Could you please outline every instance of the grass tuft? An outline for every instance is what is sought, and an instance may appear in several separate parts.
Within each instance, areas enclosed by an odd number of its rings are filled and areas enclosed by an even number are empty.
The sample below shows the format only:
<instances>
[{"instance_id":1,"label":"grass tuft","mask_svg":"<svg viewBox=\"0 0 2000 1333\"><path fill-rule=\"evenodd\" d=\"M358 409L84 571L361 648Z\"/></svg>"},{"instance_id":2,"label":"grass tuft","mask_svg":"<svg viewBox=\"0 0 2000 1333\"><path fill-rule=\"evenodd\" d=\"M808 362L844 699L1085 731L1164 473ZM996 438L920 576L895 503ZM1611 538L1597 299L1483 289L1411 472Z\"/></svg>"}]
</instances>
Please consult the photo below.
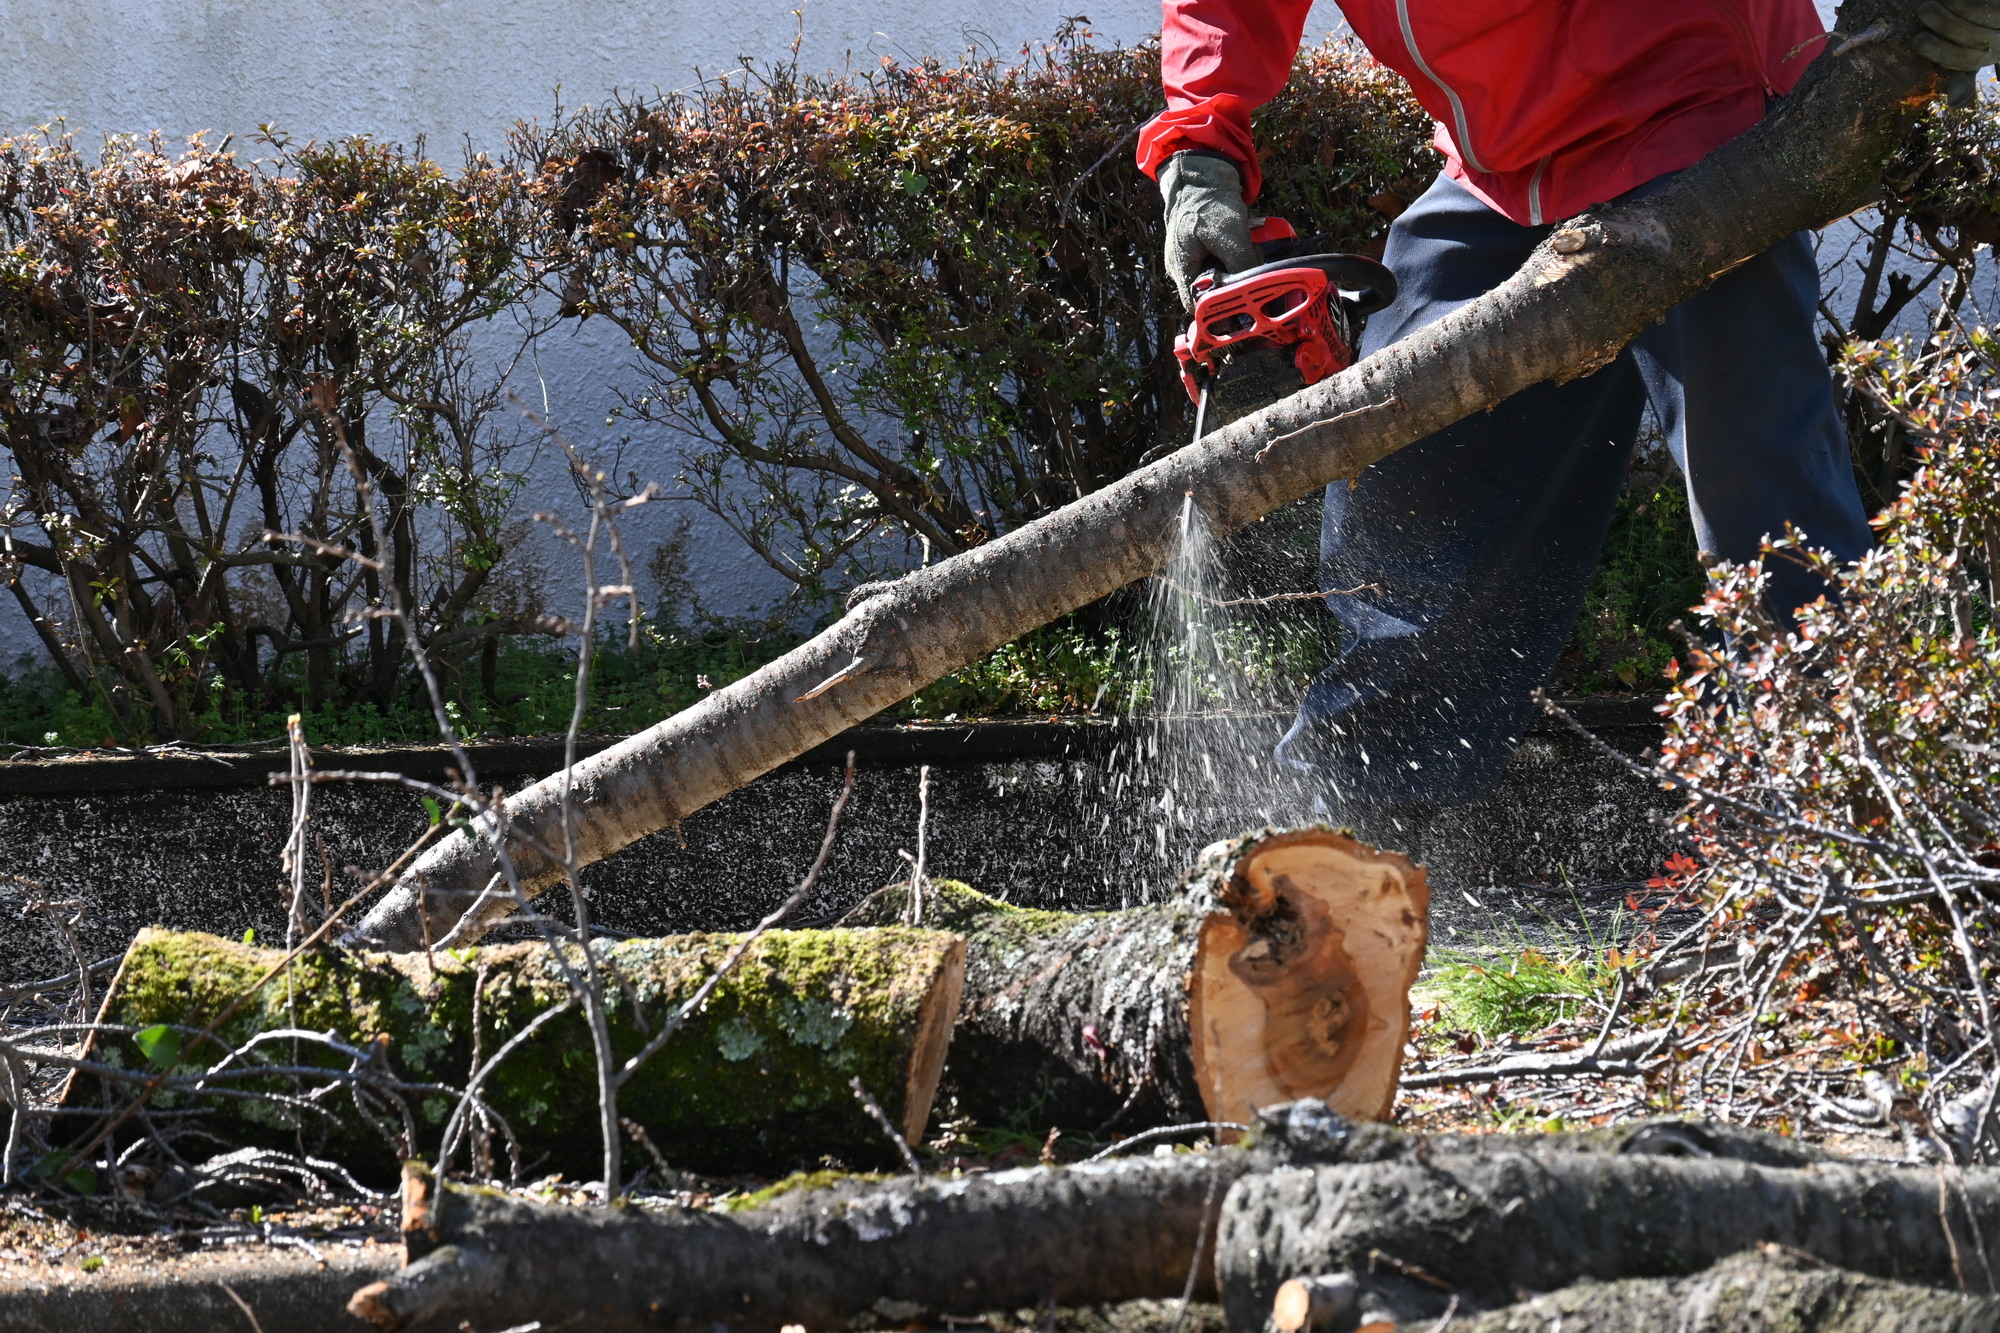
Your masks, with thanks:
<instances>
[{"instance_id":1,"label":"grass tuft","mask_svg":"<svg viewBox=\"0 0 2000 1333\"><path fill-rule=\"evenodd\" d=\"M1503 959L1448 956L1426 981L1425 989L1439 1008L1438 1022L1444 1027L1475 1032L1483 1036L1524 1036L1579 1016L1615 983L1615 972L1599 958L1581 953L1554 955L1532 947L1517 955Z\"/></svg>"}]
</instances>

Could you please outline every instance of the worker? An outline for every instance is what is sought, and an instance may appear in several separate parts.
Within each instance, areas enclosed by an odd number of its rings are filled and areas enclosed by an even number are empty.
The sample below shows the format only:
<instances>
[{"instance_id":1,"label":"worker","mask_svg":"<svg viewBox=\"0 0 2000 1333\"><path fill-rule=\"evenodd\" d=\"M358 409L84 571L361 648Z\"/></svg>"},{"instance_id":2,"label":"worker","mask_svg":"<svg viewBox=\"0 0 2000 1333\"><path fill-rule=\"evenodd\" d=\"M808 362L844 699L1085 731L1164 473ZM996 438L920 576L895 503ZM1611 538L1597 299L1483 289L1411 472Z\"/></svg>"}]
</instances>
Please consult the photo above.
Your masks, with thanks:
<instances>
[{"instance_id":1,"label":"worker","mask_svg":"<svg viewBox=\"0 0 2000 1333\"><path fill-rule=\"evenodd\" d=\"M1565 384L1543 383L1397 452L1325 494L1319 583L1342 631L1338 657L1310 686L1277 758L1316 776L1330 812L1382 837L1443 807L1476 801L1496 788L1584 600L1649 402L1685 480L1698 545L1732 562L1758 559L1762 540L1795 524L1810 543L1852 561L1872 544L1815 326L1820 287L1810 235L1800 232L1721 277L1641 334L1609 367ZM1402 74L1433 119L1443 172L1391 225L1383 259L1399 281L1397 301L1370 319L1360 349L1365 356L1420 329L1511 277L1556 224L1598 204L1640 198L1751 125L1794 84L1826 40L1812 0L1703 0L1669 7L1623 0L1344 0L1343 13L1375 58ZM1165 0L1161 58L1168 109L1142 129L1137 156L1165 195L1167 266L1185 301L1204 267L1237 271L1262 262L1248 232L1261 181L1250 116L1285 85L1312 0ZM1976 70L2000 59L2000 2L1931 0L1920 8L1919 52L1949 70ZM1766 569L1770 602L1783 613L1821 596L1825 584L1788 560Z\"/></svg>"}]
</instances>

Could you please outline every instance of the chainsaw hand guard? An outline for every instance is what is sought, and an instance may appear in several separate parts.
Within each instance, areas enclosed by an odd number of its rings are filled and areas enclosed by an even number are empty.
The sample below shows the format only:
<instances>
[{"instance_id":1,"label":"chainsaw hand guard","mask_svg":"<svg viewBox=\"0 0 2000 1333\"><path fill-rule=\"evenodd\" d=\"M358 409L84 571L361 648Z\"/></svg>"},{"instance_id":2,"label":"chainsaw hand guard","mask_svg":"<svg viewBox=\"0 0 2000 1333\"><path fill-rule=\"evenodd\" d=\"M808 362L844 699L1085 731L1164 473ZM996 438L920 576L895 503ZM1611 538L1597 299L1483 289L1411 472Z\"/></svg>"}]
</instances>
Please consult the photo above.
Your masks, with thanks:
<instances>
[{"instance_id":1,"label":"chainsaw hand guard","mask_svg":"<svg viewBox=\"0 0 2000 1333\"><path fill-rule=\"evenodd\" d=\"M1355 254L1323 254L1278 260L1223 277L1197 279L1197 297L1189 325L1174 343L1183 383L1191 399L1199 402L1203 383L1224 371L1227 362L1252 350L1264 361L1274 352L1288 359L1300 380L1292 392L1337 373L1351 364L1362 318L1392 302L1397 288L1392 274L1380 263Z\"/></svg>"}]
</instances>

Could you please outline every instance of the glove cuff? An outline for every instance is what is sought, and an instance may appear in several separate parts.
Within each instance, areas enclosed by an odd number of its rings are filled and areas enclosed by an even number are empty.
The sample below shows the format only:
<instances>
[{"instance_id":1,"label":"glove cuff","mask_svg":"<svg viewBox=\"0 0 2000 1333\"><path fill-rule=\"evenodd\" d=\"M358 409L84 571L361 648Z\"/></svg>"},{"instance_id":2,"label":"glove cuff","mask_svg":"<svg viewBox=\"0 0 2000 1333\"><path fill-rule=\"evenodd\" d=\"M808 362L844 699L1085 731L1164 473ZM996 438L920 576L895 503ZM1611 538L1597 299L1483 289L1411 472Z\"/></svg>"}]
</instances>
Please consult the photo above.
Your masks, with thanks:
<instances>
[{"instance_id":1,"label":"glove cuff","mask_svg":"<svg viewBox=\"0 0 2000 1333\"><path fill-rule=\"evenodd\" d=\"M1240 199L1243 194L1243 176L1240 166L1232 159L1222 154L1205 150L1185 150L1170 157L1158 173L1158 182L1166 209L1171 212L1174 207L1177 194L1185 187L1231 191Z\"/></svg>"}]
</instances>

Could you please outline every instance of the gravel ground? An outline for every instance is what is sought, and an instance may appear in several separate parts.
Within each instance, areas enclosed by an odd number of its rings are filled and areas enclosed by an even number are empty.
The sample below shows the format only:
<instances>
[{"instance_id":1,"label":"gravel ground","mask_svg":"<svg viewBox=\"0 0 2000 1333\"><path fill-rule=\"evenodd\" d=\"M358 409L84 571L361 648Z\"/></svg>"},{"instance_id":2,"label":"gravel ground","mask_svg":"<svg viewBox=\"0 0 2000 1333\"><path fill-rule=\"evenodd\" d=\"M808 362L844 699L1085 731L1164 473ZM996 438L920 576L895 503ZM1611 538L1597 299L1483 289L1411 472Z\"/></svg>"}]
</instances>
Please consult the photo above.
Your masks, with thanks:
<instances>
[{"instance_id":1,"label":"gravel ground","mask_svg":"<svg viewBox=\"0 0 2000 1333\"><path fill-rule=\"evenodd\" d=\"M0 1213L0 1333L65 1333L70 1329L122 1333L189 1333L239 1329L265 1333L353 1332L361 1327L343 1310L351 1291L401 1266L402 1251L393 1209L367 1205L279 1211L217 1222L135 1209L93 1208L101 1220L36 1207L13 1198Z\"/></svg>"}]
</instances>

